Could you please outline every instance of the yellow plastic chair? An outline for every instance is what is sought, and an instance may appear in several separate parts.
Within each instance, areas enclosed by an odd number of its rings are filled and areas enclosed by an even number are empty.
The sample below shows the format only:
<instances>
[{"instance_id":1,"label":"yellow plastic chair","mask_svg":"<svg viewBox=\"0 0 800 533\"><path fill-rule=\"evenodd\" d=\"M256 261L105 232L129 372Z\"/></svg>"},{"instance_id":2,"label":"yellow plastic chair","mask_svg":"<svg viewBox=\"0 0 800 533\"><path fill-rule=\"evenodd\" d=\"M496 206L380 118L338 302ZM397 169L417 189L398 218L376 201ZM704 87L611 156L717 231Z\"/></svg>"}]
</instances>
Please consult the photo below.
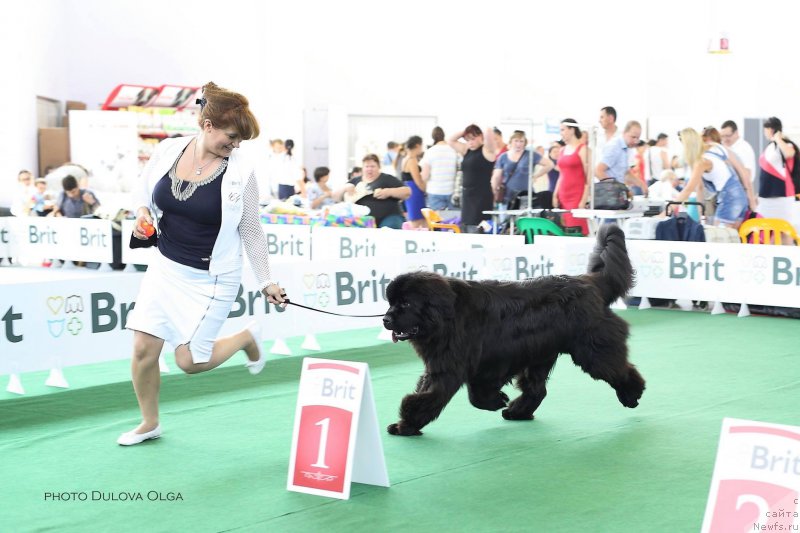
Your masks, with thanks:
<instances>
[{"instance_id":1,"label":"yellow plastic chair","mask_svg":"<svg viewBox=\"0 0 800 533\"><path fill-rule=\"evenodd\" d=\"M553 222L545 218L527 217L517 218L516 225L518 232L525 235L526 244L533 244L535 235L547 235L564 236L565 232L557 225Z\"/></svg>"},{"instance_id":2,"label":"yellow plastic chair","mask_svg":"<svg viewBox=\"0 0 800 533\"><path fill-rule=\"evenodd\" d=\"M747 220L739 227L739 235L742 243L748 243L748 238L752 235L752 244L781 244L782 240L781 236L783 232L790 235L797 245L800 245L800 237L794 227L787 221L783 219L773 218L756 218Z\"/></svg>"},{"instance_id":3,"label":"yellow plastic chair","mask_svg":"<svg viewBox=\"0 0 800 533\"><path fill-rule=\"evenodd\" d=\"M429 230L433 231L440 230L444 230L451 231L455 233L461 233L459 226L455 224L442 223L441 216L435 210L428 208L422 208L421 212L428 226Z\"/></svg>"}]
</instances>

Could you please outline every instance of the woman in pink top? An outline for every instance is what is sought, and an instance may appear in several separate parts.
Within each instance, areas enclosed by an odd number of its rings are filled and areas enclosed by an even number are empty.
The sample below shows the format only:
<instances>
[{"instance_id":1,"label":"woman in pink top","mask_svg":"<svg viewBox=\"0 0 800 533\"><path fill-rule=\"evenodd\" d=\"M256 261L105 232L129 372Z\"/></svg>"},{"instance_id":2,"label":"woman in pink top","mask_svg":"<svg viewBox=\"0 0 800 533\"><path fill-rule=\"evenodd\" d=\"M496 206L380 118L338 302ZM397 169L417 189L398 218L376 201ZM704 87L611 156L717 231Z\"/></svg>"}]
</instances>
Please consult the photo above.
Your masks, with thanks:
<instances>
[{"instance_id":1,"label":"woman in pink top","mask_svg":"<svg viewBox=\"0 0 800 533\"><path fill-rule=\"evenodd\" d=\"M566 119L561 123L560 132L563 140L566 144L562 150L557 163L560 174L553 195L553 204L554 208L571 209L583 208L588 201L589 187L587 176L588 149L582 141L582 135L573 119ZM588 234L587 220L576 218L569 213L564 213L562 218L564 226L579 226L584 235Z\"/></svg>"}]
</instances>

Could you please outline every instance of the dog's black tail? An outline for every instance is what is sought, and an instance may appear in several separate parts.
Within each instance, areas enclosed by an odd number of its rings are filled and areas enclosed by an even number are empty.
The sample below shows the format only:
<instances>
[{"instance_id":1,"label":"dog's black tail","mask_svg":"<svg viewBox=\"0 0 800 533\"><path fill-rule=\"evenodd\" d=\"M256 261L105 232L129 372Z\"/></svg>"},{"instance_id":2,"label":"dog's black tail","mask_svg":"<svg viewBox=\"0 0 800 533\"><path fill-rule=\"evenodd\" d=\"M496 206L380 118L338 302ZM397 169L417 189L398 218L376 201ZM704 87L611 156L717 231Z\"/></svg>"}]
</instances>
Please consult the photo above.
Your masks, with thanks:
<instances>
[{"instance_id":1,"label":"dog's black tail","mask_svg":"<svg viewBox=\"0 0 800 533\"><path fill-rule=\"evenodd\" d=\"M626 294L633 285L634 276L632 266L627 253L624 233L617 225L607 224L600 227L597 233L597 242L589 260L588 272L598 274L599 284L605 304L609 305Z\"/></svg>"}]
</instances>

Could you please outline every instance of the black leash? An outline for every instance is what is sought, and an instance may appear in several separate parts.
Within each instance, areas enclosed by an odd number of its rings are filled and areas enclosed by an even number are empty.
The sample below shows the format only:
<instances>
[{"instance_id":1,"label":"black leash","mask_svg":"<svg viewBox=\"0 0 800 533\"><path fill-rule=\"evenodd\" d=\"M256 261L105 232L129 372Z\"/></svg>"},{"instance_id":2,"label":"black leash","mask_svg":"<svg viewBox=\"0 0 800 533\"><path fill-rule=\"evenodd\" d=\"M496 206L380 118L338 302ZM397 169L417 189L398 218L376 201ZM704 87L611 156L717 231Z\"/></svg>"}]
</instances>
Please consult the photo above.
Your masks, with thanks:
<instances>
[{"instance_id":1,"label":"black leash","mask_svg":"<svg viewBox=\"0 0 800 533\"><path fill-rule=\"evenodd\" d=\"M374 315L366 315L344 314L337 313L314 308L310 307L300 304L294 302L287 298L283 299L286 304L290 304L299 307L309 310L322 313L338 316L347 317L375 318L384 316L384 314Z\"/></svg>"}]
</instances>

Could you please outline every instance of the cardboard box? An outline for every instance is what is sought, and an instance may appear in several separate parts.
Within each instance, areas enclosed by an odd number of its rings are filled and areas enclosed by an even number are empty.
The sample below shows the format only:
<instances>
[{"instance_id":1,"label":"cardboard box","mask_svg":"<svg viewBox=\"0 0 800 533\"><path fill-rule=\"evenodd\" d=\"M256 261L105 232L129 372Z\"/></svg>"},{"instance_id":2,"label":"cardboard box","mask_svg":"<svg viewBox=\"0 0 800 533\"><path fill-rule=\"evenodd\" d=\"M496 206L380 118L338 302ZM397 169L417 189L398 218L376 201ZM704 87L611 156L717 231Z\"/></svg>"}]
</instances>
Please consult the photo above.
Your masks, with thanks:
<instances>
[{"instance_id":1,"label":"cardboard box","mask_svg":"<svg viewBox=\"0 0 800 533\"><path fill-rule=\"evenodd\" d=\"M39 128L38 132L39 176L45 176L45 170L49 167L57 167L65 163L70 161L69 129L65 127L59 128Z\"/></svg>"},{"instance_id":2,"label":"cardboard box","mask_svg":"<svg viewBox=\"0 0 800 533\"><path fill-rule=\"evenodd\" d=\"M66 101L66 113L67 115L70 110L85 110L87 109L87 105L85 103L76 101L68 101L70 100Z\"/></svg>"}]
</instances>

